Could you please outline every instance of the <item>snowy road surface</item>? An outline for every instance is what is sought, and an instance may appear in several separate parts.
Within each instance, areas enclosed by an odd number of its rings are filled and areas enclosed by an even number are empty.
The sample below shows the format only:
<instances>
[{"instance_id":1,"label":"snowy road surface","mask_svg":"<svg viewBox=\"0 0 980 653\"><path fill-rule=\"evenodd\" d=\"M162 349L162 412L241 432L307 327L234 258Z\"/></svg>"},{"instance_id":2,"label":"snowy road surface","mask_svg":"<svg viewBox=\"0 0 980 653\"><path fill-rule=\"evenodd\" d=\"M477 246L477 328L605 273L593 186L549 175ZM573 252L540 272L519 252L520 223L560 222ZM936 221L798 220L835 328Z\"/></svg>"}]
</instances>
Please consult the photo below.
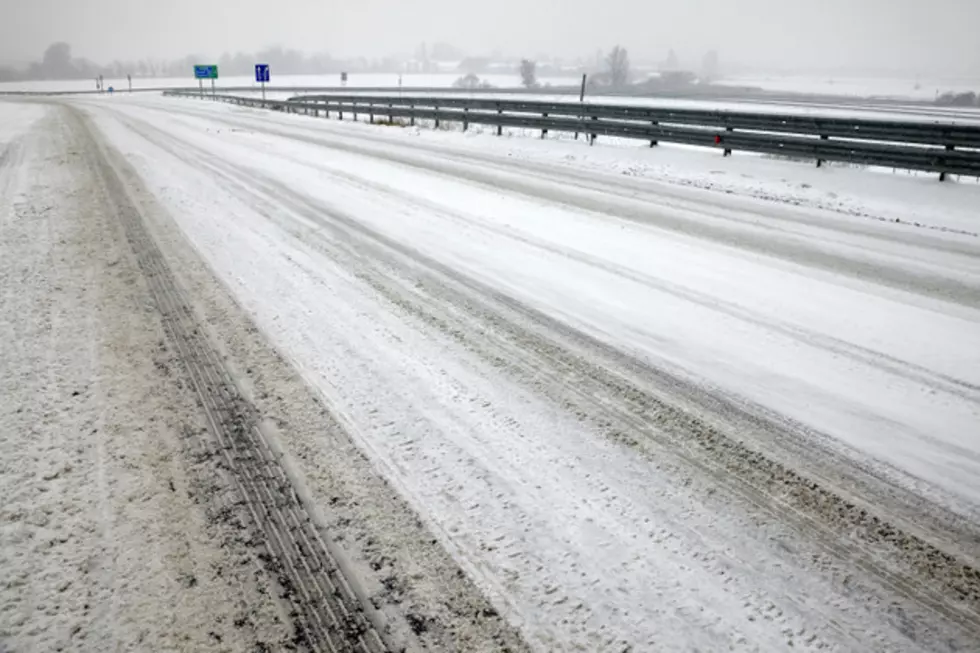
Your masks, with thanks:
<instances>
[{"instance_id":1,"label":"snowy road surface","mask_svg":"<svg viewBox=\"0 0 980 653\"><path fill-rule=\"evenodd\" d=\"M259 415L277 426L271 436L306 507L320 507L337 564L388 618L371 622L412 642L434 648L467 636L489 648L511 636L503 625L408 615L401 594L429 615L438 575L458 564L532 649L541 650L973 650L980 638L980 186L838 168L823 169L756 158L722 160L680 149L653 151L355 125L187 100L145 98L1 106L21 113L22 131L37 140L57 129L93 134L77 143L109 161L140 223L152 234L188 301ZM344 459L361 460L361 499L417 512L419 532L378 523L384 508L337 517L331 479L346 473ZM301 376L260 389L250 362L258 347L273 347ZM332 435L298 418L316 399ZM480 602L469 585L457 589L457 601ZM386 567L406 570L393 592ZM455 635L424 639L438 622ZM377 538L388 554L371 553Z\"/></svg>"}]
</instances>

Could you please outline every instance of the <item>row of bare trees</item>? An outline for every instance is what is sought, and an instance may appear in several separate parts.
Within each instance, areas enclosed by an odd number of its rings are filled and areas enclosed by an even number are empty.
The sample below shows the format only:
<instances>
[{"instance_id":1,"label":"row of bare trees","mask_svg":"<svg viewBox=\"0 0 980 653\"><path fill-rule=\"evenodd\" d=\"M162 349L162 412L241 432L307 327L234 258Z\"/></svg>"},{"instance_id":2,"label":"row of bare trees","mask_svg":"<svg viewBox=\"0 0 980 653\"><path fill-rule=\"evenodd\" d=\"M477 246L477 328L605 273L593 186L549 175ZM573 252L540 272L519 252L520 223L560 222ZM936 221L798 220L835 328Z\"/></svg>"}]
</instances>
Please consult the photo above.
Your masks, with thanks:
<instances>
[{"instance_id":1,"label":"row of bare trees","mask_svg":"<svg viewBox=\"0 0 980 653\"><path fill-rule=\"evenodd\" d=\"M609 85L615 87L625 86L630 80L630 63L627 49L617 44L605 57L606 70L600 74ZM519 70L523 85L528 88L535 88L539 85L537 78L537 65L535 61L528 59L523 59L520 64Z\"/></svg>"},{"instance_id":2,"label":"row of bare trees","mask_svg":"<svg viewBox=\"0 0 980 653\"><path fill-rule=\"evenodd\" d=\"M602 59L605 68L594 75L594 80L601 85L607 85L615 88L625 86L630 83L631 69L628 51L625 47L616 44ZM719 57L717 51L712 50L705 54L701 63L700 80L709 81L716 79L719 73ZM521 61L519 70L523 86L533 88L538 86L536 66L536 61L525 59ZM678 73L683 73L684 79L697 77L693 72L681 71L679 61L675 52L671 49L668 53L666 62L662 69L665 74L671 74L675 78L679 77Z\"/></svg>"}]
</instances>

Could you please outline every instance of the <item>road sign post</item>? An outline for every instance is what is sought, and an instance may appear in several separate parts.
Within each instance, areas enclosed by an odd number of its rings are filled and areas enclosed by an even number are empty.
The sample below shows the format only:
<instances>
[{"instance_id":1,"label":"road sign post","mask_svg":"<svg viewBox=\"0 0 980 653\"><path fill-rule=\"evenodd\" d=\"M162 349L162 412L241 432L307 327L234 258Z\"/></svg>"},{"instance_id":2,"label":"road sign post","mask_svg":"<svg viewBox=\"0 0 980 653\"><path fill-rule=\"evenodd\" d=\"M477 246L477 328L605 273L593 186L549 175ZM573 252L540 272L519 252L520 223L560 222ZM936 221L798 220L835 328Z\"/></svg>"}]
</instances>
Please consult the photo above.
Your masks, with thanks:
<instances>
[{"instance_id":1,"label":"road sign post","mask_svg":"<svg viewBox=\"0 0 980 653\"><path fill-rule=\"evenodd\" d=\"M269 64L255 64L255 78L257 82L261 83L262 91L262 98L264 102L266 98L265 91L265 84L270 81L270 68Z\"/></svg>"},{"instance_id":2,"label":"road sign post","mask_svg":"<svg viewBox=\"0 0 980 653\"><path fill-rule=\"evenodd\" d=\"M194 75L199 81L199 86L202 98L204 96L203 81L205 79L211 79L212 97L213 99L215 96L215 81L218 77L218 65L194 65Z\"/></svg>"}]
</instances>

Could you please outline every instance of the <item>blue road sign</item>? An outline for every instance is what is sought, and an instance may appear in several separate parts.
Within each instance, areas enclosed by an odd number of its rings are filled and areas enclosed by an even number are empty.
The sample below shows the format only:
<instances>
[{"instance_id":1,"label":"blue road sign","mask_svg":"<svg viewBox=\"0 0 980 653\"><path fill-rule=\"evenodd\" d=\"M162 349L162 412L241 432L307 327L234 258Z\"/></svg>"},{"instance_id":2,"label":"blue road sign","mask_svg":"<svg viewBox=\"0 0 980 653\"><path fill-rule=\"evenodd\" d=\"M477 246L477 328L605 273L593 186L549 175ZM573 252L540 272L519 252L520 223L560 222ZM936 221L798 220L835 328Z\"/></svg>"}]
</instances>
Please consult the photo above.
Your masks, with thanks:
<instances>
[{"instance_id":1,"label":"blue road sign","mask_svg":"<svg viewBox=\"0 0 980 653\"><path fill-rule=\"evenodd\" d=\"M200 79L218 79L218 65L195 65L194 70L195 78Z\"/></svg>"},{"instance_id":2,"label":"blue road sign","mask_svg":"<svg viewBox=\"0 0 980 653\"><path fill-rule=\"evenodd\" d=\"M270 68L268 64L255 64L255 81L261 83L270 81Z\"/></svg>"}]
</instances>

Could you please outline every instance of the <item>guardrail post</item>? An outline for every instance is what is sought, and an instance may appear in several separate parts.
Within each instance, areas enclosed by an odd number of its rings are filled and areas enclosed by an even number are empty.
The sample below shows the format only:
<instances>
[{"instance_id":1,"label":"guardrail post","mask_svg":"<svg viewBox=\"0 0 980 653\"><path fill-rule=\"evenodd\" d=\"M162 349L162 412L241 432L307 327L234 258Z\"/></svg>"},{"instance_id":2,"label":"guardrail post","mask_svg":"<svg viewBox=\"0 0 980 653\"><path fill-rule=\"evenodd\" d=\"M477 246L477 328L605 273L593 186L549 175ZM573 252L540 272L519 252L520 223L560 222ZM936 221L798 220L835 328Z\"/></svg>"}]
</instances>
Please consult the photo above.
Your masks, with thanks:
<instances>
[{"instance_id":1,"label":"guardrail post","mask_svg":"<svg viewBox=\"0 0 980 653\"><path fill-rule=\"evenodd\" d=\"M817 168L821 168L824 161L818 157L816 161L816 166ZM825 141L829 140L829 137L826 135L820 135L820 140Z\"/></svg>"},{"instance_id":2,"label":"guardrail post","mask_svg":"<svg viewBox=\"0 0 980 653\"><path fill-rule=\"evenodd\" d=\"M939 182L945 182L947 175L947 171L940 171ZM946 151L955 151L955 146L951 145L946 145L945 148Z\"/></svg>"},{"instance_id":3,"label":"guardrail post","mask_svg":"<svg viewBox=\"0 0 980 653\"><path fill-rule=\"evenodd\" d=\"M464 107L464 109L463 114L464 112L463 124L462 128L465 133L468 129L468 123L469 125L468 116L468 107Z\"/></svg>"},{"instance_id":4,"label":"guardrail post","mask_svg":"<svg viewBox=\"0 0 980 653\"><path fill-rule=\"evenodd\" d=\"M352 103L352 107L353 121L357 123L357 106L356 101Z\"/></svg>"},{"instance_id":5,"label":"guardrail post","mask_svg":"<svg viewBox=\"0 0 980 653\"><path fill-rule=\"evenodd\" d=\"M391 102L388 104L389 112L389 124L393 124L393 116L391 112L392 106Z\"/></svg>"},{"instance_id":6,"label":"guardrail post","mask_svg":"<svg viewBox=\"0 0 980 653\"><path fill-rule=\"evenodd\" d=\"M731 155L732 154L732 150L731 149L726 147L722 155L726 157ZM731 127L726 127L726 132L733 132L733 128Z\"/></svg>"},{"instance_id":7,"label":"guardrail post","mask_svg":"<svg viewBox=\"0 0 980 653\"><path fill-rule=\"evenodd\" d=\"M656 139L652 139L650 142L650 147L652 148L658 145L658 141ZM652 127L658 127L659 123L656 121L652 121L651 123Z\"/></svg>"},{"instance_id":8,"label":"guardrail post","mask_svg":"<svg viewBox=\"0 0 980 653\"><path fill-rule=\"evenodd\" d=\"M410 107L412 113L410 117L410 125L414 127L415 125L416 118L415 117L414 111L415 107L413 103Z\"/></svg>"},{"instance_id":9,"label":"guardrail post","mask_svg":"<svg viewBox=\"0 0 980 653\"><path fill-rule=\"evenodd\" d=\"M339 120L342 121L344 120L344 115L342 102L338 102L338 106Z\"/></svg>"},{"instance_id":10,"label":"guardrail post","mask_svg":"<svg viewBox=\"0 0 980 653\"><path fill-rule=\"evenodd\" d=\"M541 134L541 139L545 139L548 132L548 128L543 128ZM547 119L548 118L548 114L546 113L542 113L542 117L543 119Z\"/></svg>"},{"instance_id":11,"label":"guardrail post","mask_svg":"<svg viewBox=\"0 0 980 653\"><path fill-rule=\"evenodd\" d=\"M502 136L502 125L498 123L497 128L497 136ZM497 114L498 116L502 116L502 109L500 109L498 104Z\"/></svg>"},{"instance_id":12,"label":"guardrail post","mask_svg":"<svg viewBox=\"0 0 980 653\"><path fill-rule=\"evenodd\" d=\"M435 129L439 129L440 125L440 121L438 115L438 106L434 106L433 108L436 113L436 115L434 121L434 127Z\"/></svg>"},{"instance_id":13,"label":"guardrail post","mask_svg":"<svg viewBox=\"0 0 980 653\"><path fill-rule=\"evenodd\" d=\"M595 142L597 138L597 134L595 133L591 133L590 136L590 146L594 145ZM592 121L598 121L598 117L596 116L592 116Z\"/></svg>"},{"instance_id":14,"label":"guardrail post","mask_svg":"<svg viewBox=\"0 0 980 653\"><path fill-rule=\"evenodd\" d=\"M373 125L375 121L374 116L375 118L374 111L374 106L373 101L369 106L369 123Z\"/></svg>"}]
</instances>

